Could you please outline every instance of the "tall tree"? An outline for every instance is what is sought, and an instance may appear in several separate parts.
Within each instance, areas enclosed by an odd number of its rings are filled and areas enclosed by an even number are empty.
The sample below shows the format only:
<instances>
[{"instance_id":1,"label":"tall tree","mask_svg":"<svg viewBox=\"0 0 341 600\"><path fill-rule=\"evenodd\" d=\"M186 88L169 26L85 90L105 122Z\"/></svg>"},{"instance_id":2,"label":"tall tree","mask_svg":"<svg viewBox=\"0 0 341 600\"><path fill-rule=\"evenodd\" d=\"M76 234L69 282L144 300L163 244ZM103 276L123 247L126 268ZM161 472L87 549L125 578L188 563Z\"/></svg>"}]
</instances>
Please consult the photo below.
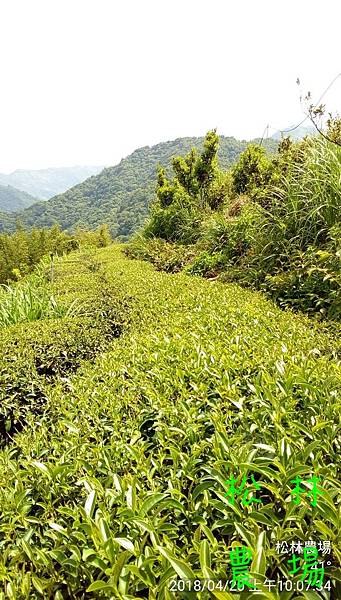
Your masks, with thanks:
<instances>
[{"instance_id":1,"label":"tall tree","mask_svg":"<svg viewBox=\"0 0 341 600\"><path fill-rule=\"evenodd\" d=\"M159 201L161 208L165 208L173 203L176 189L173 183L169 181L166 175L165 170L160 164L158 167L157 176L156 195Z\"/></svg>"},{"instance_id":2,"label":"tall tree","mask_svg":"<svg viewBox=\"0 0 341 600\"><path fill-rule=\"evenodd\" d=\"M192 148L189 153L184 156L185 157L179 156L172 158L172 164L176 177L179 182L187 192L189 194L195 197L198 192L198 183L195 171L198 158L196 148Z\"/></svg>"},{"instance_id":3,"label":"tall tree","mask_svg":"<svg viewBox=\"0 0 341 600\"><path fill-rule=\"evenodd\" d=\"M195 175L198 183L200 198L200 207L205 208L209 188L218 170L218 161L217 156L219 145L219 138L216 132L216 128L208 132L205 137L204 144L204 148L195 166Z\"/></svg>"}]
</instances>

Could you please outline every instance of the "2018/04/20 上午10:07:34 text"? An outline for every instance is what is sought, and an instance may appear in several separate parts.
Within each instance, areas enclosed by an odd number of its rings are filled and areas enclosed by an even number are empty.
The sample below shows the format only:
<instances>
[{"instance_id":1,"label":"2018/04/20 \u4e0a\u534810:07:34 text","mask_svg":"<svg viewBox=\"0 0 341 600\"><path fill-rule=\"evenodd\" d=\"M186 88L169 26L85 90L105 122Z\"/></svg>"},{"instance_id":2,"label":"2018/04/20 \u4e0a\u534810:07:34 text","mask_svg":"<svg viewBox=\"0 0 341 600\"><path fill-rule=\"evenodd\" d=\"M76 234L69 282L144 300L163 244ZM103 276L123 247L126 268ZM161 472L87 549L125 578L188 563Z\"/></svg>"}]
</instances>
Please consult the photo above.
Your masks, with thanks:
<instances>
[{"instance_id":1,"label":"2018/04/20 \u4e0a\u534810:07:34 text","mask_svg":"<svg viewBox=\"0 0 341 600\"><path fill-rule=\"evenodd\" d=\"M237 584L233 580L217 579L172 579L168 587L169 591L174 592L180 592L219 591L226 591L238 593L246 589L250 592L262 591L262 587L267 591L275 591L276 587L279 592L286 591L314 591L331 590L331 583L329 579L322 585L316 586L312 586L308 583L301 580L297 581L293 581L288 579L284 580L274 580L266 579L262 585L257 584L255 580L250 580L251 587L243 584Z\"/></svg>"}]
</instances>

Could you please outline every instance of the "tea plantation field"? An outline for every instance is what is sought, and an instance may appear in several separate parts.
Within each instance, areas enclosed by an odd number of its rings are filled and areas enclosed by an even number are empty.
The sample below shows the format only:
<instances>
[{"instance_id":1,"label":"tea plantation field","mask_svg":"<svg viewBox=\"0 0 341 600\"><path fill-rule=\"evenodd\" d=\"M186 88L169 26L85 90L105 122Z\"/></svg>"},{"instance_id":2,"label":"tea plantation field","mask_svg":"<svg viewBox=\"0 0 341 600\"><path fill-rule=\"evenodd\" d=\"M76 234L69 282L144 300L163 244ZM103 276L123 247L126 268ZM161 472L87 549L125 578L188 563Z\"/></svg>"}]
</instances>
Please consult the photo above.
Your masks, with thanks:
<instances>
[{"instance_id":1,"label":"tea plantation field","mask_svg":"<svg viewBox=\"0 0 341 600\"><path fill-rule=\"evenodd\" d=\"M282 311L260 294L239 287L180 274L171 275L155 271L150 264L126 258L118 245L95 251L77 251L56 262L53 282L46 282L47 289L64 305L80 304L77 312L0 328L1 357L0 362L0 599L91 599L102 598L168 600L174 598L262 599L341 598L339 563L340 510L339 506L341 350L337 335L312 323L308 318ZM289 574L288 554L278 551L278 542L330 542L329 566L325 565L325 581L331 580L331 589L301 591L266 588L265 578L298 581L303 573ZM257 581L258 592L204 591L176 591L172 579L231 579L231 549L239 545L249 549L252 557L248 570ZM299 481L300 494L294 495L295 481ZM237 494L231 494L234 479Z\"/></svg>"}]
</instances>

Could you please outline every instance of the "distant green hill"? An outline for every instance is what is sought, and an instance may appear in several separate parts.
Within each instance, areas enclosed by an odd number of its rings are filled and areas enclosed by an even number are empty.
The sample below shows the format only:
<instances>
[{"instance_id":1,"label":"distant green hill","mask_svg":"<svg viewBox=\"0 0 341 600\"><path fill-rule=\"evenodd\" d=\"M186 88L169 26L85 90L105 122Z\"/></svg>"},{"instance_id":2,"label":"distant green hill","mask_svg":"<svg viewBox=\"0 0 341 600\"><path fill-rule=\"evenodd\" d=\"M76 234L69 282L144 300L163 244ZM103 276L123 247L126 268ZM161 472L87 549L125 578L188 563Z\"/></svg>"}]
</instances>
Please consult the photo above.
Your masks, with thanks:
<instances>
[{"instance_id":1,"label":"distant green hill","mask_svg":"<svg viewBox=\"0 0 341 600\"><path fill-rule=\"evenodd\" d=\"M45 200L50 198L67 190L71 187L82 182L90 176L98 174L103 168L103 166L76 166L72 167L66 167L50 168L35 170L19 169L9 174L0 173L0 185L10 185L31 195L40 200Z\"/></svg>"},{"instance_id":2,"label":"distant green hill","mask_svg":"<svg viewBox=\"0 0 341 600\"><path fill-rule=\"evenodd\" d=\"M22 210L35 203L37 199L27 193L17 189L9 185L0 185L0 211L11 212Z\"/></svg>"},{"instance_id":3,"label":"distant green hill","mask_svg":"<svg viewBox=\"0 0 341 600\"><path fill-rule=\"evenodd\" d=\"M0 214L0 231L12 231L15 227L15 222L18 216L24 225L30 227L34 226L43 227L59 223L62 229L72 230L79 224L93 229L103 222L108 223L114 236L122 240L128 239L143 223L148 213L149 204L154 195L157 164L169 165L170 157L188 152L192 147L201 148L204 138L188 137L157 144L151 147L147 146L138 149L115 166L107 168L97 175L90 178L62 194L58 195L46 202L39 202L19 213L12 215ZM221 136L220 141L219 159L221 167L226 168L233 164L249 142L245 141L238 141L234 138ZM270 150L274 150L278 144L273 140L265 140L264 145Z\"/></svg>"}]
</instances>

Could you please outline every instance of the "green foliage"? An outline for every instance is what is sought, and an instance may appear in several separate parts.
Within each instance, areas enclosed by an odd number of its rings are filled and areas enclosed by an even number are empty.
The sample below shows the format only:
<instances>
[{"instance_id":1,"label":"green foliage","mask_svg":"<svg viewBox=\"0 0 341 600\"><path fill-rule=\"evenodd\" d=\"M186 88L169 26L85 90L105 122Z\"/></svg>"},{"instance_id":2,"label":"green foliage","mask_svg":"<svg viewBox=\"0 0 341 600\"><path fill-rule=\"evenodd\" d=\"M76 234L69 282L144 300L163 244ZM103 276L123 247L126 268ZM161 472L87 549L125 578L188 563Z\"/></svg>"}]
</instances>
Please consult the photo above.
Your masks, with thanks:
<instances>
[{"instance_id":1,"label":"green foliage","mask_svg":"<svg viewBox=\"0 0 341 600\"><path fill-rule=\"evenodd\" d=\"M198 217L193 228L193 239L187 234L186 243L195 242L193 262L184 261L186 272L210 277L220 275L224 281L235 281L265 291L281 305L335 319L340 318L340 298L341 294L340 261L341 184L340 180L341 148L321 136L302 140L295 143L285 137L278 146L278 152L271 156L266 155L264 148L251 144L241 155L236 165L227 173L215 169L205 198L211 210L203 210L197 196L191 196L187 204L189 208L196 207ZM165 240L177 241L182 220L190 226L189 211L181 212L174 218L176 203L165 209L158 206L144 232L146 239L150 233ZM182 187L176 175L172 183L174 190ZM215 137L209 132L210 143L215 144ZM176 164L183 165L183 160L178 158ZM323 265L320 257L327 257Z\"/></svg>"},{"instance_id":2,"label":"green foliage","mask_svg":"<svg viewBox=\"0 0 341 600\"><path fill-rule=\"evenodd\" d=\"M72 278L77 287L76 293L70 283L63 289L60 284L68 274L68 263L57 261L55 277L59 282L59 286L46 282L46 273L50 265L42 263L38 271L13 288L6 288L0 299L0 334L2 346L5 350L0 366L0 374L2 385L0 395L0 446L8 443L14 433L21 431L26 425L30 415L40 415L44 412L47 399L46 391L57 377L67 377L79 368L83 360L91 360L106 347L108 341L119 336L123 326L123 317L119 299L110 297L108 285L101 273L92 269L93 261L85 254L78 254L79 264L93 275Z\"/></svg>"},{"instance_id":3,"label":"green foliage","mask_svg":"<svg viewBox=\"0 0 341 600\"><path fill-rule=\"evenodd\" d=\"M340 116L335 117L333 118L330 114L327 123L327 130L326 134L328 139L335 144L339 146L341 146L341 120Z\"/></svg>"},{"instance_id":4,"label":"green foliage","mask_svg":"<svg viewBox=\"0 0 341 600\"><path fill-rule=\"evenodd\" d=\"M157 178L156 195L159 202L160 208L164 209L169 206L174 202L177 189L175 185L169 181L166 175L165 170L161 165L159 165L157 174Z\"/></svg>"},{"instance_id":5,"label":"green foliage","mask_svg":"<svg viewBox=\"0 0 341 600\"><path fill-rule=\"evenodd\" d=\"M172 159L172 164L173 170L179 183L186 191L190 196L195 196L198 192L199 188L197 179L196 175L196 171L198 163L198 157L196 148L192 148L188 154L184 157L180 156L177 156Z\"/></svg>"},{"instance_id":6,"label":"green foliage","mask_svg":"<svg viewBox=\"0 0 341 600\"><path fill-rule=\"evenodd\" d=\"M144 229L144 234L146 238L151 238L158 237L171 242L178 241L183 244L196 242L200 234L200 226L201 222L199 213L195 206L193 206L189 197L185 195L183 191L176 195L176 200L169 206L163 209L159 205L154 205L151 210L151 216Z\"/></svg>"},{"instance_id":7,"label":"green foliage","mask_svg":"<svg viewBox=\"0 0 341 600\"><path fill-rule=\"evenodd\" d=\"M104 247L108 246L112 242L112 238L110 232L110 230L108 224L103 224L99 226L95 232L95 236L92 232L93 238L97 235L96 246L101 248Z\"/></svg>"},{"instance_id":8,"label":"green foliage","mask_svg":"<svg viewBox=\"0 0 341 600\"><path fill-rule=\"evenodd\" d=\"M274 275L267 275L261 287L282 306L289 306L295 309L300 309L311 313L318 312L323 315L339 319L341 315L341 258L340 229L338 229L339 241L338 249L330 243L324 251L316 247L308 247L305 252L297 252L290 257L290 270L280 271Z\"/></svg>"},{"instance_id":9,"label":"green foliage","mask_svg":"<svg viewBox=\"0 0 341 600\"><path fill-rule=\"evenodd\" d=\"M277 153L272 158L273 172L271 181L274 183L281 183L281 177L292 174L293 166L305 164L307 152L316 142L313 138L307 137L297 142L293 142L290 137L284 137L278 145Z\"/></svg>"},{"instance_id":10,"label":"green foliage","mask_svg":"<svg viewBox=\"0 0 341 600\"><path fill-rule=\"evenodd\" d=\"M72 235L62 232L59 226L55 225L49 229L33 229L29 231L26 230L18 223L16 232L12 235L6 234L0 234L0 284L12 280L20 279L23 276L31 271L44 255L49 254L54 256L58 256L76 249L81 246L96 247L105 247L111 243L111 237L108 225L104 224L100 226L94 231L88 231L82 228L77 228L76 232Z\"/></svg>"},{"instance_id":11,"label":"green foliage","mask_svg":"<svg viewBox=\"0 0 341 600\"><path fill-rule=\"evenodd\" d=\"M207 133L205 137L203 149L200 158L196 161L195 168L195 177L198 185L200 196L200 207L205 208L208 198L208 192L213 181L215 180L218 169L218 163L217 156L219 144L219 138L215 129Z\"/></svg>"},{"instance_id":12,"label":"green foliage","mask_svg":"<svg viewBox=\"0 0 341 600\"><path fill-rule=\"evenodd\" d=\"M340 266L339 255L340 251L341 191L339 174L341 162L340 148L323 139L315 139L313 143L307 144L304 151L304 159L295 160L289 171L284 175L280 186L275 190L272 204L265 217L256 238L252 255L246 256L243 271L247 264L252 272L256 272L257 283L284 306L286 305L333 318L340 318ZM321 264L321 257L327 257L326 263Z\"/></svg>"},{"instance_id":13,"label":"green foliage","mask_svg":"<svg viewBox=\"0 0 341 600\"><path fill-rule=\"evenodd\" d=\"M288 576L287 556L275 552L276 541L331 539L334 565L340 558L338 539L340 528L337 472L340 452L338 416L341 385L338 341L302 316L281 311L259 293L199 278L156 272L150 264L124 258L115 246L82 255L78 252L60 261L53 292L65 300L88 298L94 316L62 319L13 326L0 334L3 351L0 366L3 377L1 411L8 410L7 435L0 453L0 585L9 598L119 598L146 597L156 600L169 600L172 596L168 588L172 579L179 576L224 579L230 576L228 554L232 544L245 544L253 553L252 569L261 588L264 577ZM242 507L238 499L233 507L226 495L226 480L231 473L240 478L254 473L261 488L262 503ZM292 480L298 473L306 480L318 474L322 493L314 508L304 493L299 507L291 502ZM114 323L121 323L121 336L110 339L107 317L98 315L105 299L112 305ZM335 597L339 596L338 572L326 565L326 579L331 579ZM279 600L281 595L264 591L264 597ZM15 431L12 424L16 417L22 420ZM297 596L292 590L284 598L292 600Z\"/></svg>"},{"instance_id":14,"label":"green foliage","mask_svg":"<svg viewBox=\"0 0 341 600\"><path fill-rule=\"evenodd\" d=\"M217 275L221 270L225 268L228 261L226 254L222 251L215 252L211 252L204 250L198 254L190 264L186 267L185 272L189 274L209 277L213 277Z\"/></svg>"},{"instance_id":15,"label":"green foliage","mask_svg":"<svg viewBox=\"0 0 341 600\"><path fill-rule=\"evenodd\" d=\"M60 228L56 225L49 230L39 230L35 228L30 231L25 231L20 224L15 233L11 235L7 234L0 234L0 284L12 279L17 279L31 271L34 267L44 255L50 252L57 254L61 254L67 251L70 237L66 234L61 232Z\"/></svg>"},{"instance_id":16,"label":"green foliage","mask_svg":"<svg viewBox=\"0 0 341 600\"><path fill-rule=\"evenodd\" d=\"M284 179L282 187L279 193L279 201L274 204L274 216L285 222L288 233L287 237L295 240L295 244L303 249L312 243L322 243L327 239L330 228L341 222L341 184L340 180L341 148L330 143L323 139L317 138L306 147L305 160L294 164L292 171L289 176Z\"/></svg>"},{"instance_id":17,"label":"green foliage","mask_svg":"<svg viewBox=\"0 0 341 600\"><path fill-rule=\"evenodd\" d=\"M270 182L272 171L272 164L271 159L267 156L264 148L260 146L250 144L246 150L241 155L237 163L232 170L232 187L234 195L248 195L253 198L257 197L257 192L264 189Z\"/></svg>"},{"instance_id":18,"label":"green foliage","mask_svg":"<svg viewBox=\"0 0 341 600\"><path fill-rule=\"evenodd\" d=\"M228 269L238 260L245 255L252 246L254 242L254 238L263 219L263 212L259 205L249 202L242 206L238 216L231 216L227 212L223 213L219 212L211 216L204 224L202 230L202 236L198 245L205 249L199 252L193 262L186 268L186 272L193 274L206 276L210 277Z\"/></svg>"},{"instance_id":19,"label":"green foliage","mask_svg":"<svg viewBox=\"0 0 341 600\"><path fill-rule=\"evenodd\" d=\"M234 259L242 256L247 253L254 243L255 238L264 219L264 211L257 203L250 201L246 201L240 208L239 214L234 216L230 214L229 210L224 213L217 214L210 220L206 224L203 236L203 244L214 244L214 250L223 250L229 259Z\"/></svg>"},{"instance_id":20,"label":"green foliage","mask_svg":"<svg viewBox=\"0 0 341 600\"><path fill-rule=\"evenodd\" d=\"M212 210L216 210L224 206L233 195L232 186L232 176L230 172L224 172L220 170L217 170L214 178L211 182L209 187L207 191L207 204Z\"/></svg>"},{"instance_id":21,"label":"green foliage","mask_svg":"<svg viewBox=\"0 0 341 600\"><path fill-rule=\"evenodd\" d=\"M199 156L194 148L184 157L179 156L172 159L174 178L169 181L163 167L159 166L157 179L156 198L151 208L150 218L144 228L143 233L146 238L157 237L171 242L178 241L182 243L194 243L200 235L200 223L202 219L201 212L208 207L217 208L221 205L226 197L231 186L231 178L219 171L217 156L219 139L215 130L208 132L205 138L202 152Z\"/></svg>"},{"instance_id":22,"label":"green foliage","mask_svg":"<svg viewBox=\"0 0 341 600\"><path fill-rule=\"evenodd\" d=\"M162 239L156 237L148 240L145 236L136 234L131 244L125 246L125 254L131 258L135 258L149 261L154 265L157 270L161 270L173 273L181 271L195 256L195 252L190 245L183 245L179 243L169 243Z\"/></svg>"}]
</instances>

